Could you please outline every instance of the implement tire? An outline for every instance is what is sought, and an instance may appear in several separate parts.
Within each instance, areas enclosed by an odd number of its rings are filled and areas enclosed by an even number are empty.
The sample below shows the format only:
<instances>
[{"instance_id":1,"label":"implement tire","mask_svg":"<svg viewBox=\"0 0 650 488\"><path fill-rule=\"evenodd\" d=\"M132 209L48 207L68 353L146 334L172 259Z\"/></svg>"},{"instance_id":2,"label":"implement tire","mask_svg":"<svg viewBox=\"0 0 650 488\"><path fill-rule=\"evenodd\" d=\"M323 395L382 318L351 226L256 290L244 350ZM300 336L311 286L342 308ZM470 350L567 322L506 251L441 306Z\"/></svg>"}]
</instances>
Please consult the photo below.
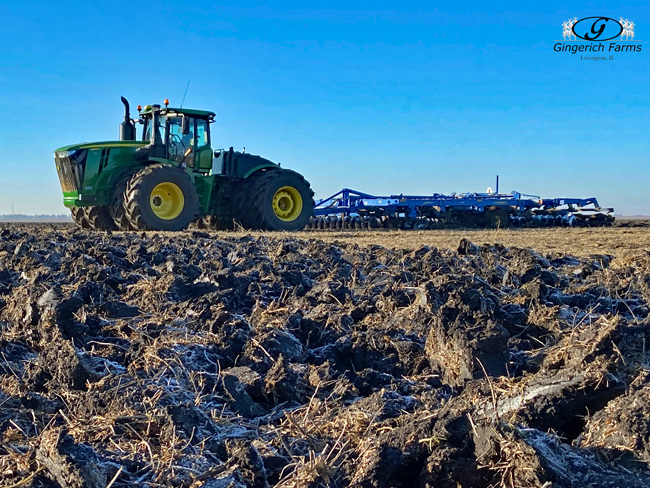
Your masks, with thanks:
<instances>
[{"instance_id":1,"label":"implement tire","mask_svg":"<svg viewBox=\"0 0 650 488\"><path fill-rule=\"evenodd\" d=\"M259 171L244 181L237 191L237 196L235 200L234 219L247 229L286 231L302 230L308 224L313 212L314 204L313 193L309 184L302 175L290 170L273 169Z\"/></svg>"},{"instance_id":2,"label":"implement tire","mask_svg":"<svg viewBox=\"0 0 650 488\"><path fill-rule=\"evenodd\" d=\"M102 231L113 231L118 229L109 211L108 207L102 206L85 207L85 216L91 229Z\"/></svg>"},{"instance_id":3,"label":"implement tire","mask_svg":"<svg viewBox=\"0 0 650 488\"><path fill-rule=\"evenodd\" d=\"M87 230L91 228L86 215L85 209L82 207L71 207L70 209L72 218L77 225L81 228Z\"/></svg>"},{"instance_id":4,"label":"implement tire","mask_svg":"<svg viewBox=\"0 0 650 488\"><path fill-rule=\"evenodd\" d=\"M125 214L132 227L138 230L179 231L184 229L194 220L198 207L198 196L195 188L189 176L182 169L160 164L154 164L146 167L134 175L128 182L124 195L124 204Z\"/></svg>"}]
</instances>

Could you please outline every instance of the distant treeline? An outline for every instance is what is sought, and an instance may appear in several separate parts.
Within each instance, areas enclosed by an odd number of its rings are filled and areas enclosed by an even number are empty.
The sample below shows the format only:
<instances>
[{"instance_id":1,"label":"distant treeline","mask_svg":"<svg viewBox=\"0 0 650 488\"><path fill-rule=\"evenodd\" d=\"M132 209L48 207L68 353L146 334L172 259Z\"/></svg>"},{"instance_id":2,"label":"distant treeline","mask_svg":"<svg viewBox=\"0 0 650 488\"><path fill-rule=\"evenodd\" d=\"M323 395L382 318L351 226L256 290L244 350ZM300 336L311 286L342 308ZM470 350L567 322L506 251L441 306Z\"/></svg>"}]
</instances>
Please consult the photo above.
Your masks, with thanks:
<instances>
[{"instance_id":1,"label":"distant treeline","mask_svg":"<svg viewBox=\"0 0 650 488\"><path fill-rule=\"evenodd\" d=\"M35 215L13 214L7 215L0 215L0 221L6 220L21 221L27 220L52 221L67 220L71 220L70 214L52 215L47 214Z\"/></svg>"}]
</instances>

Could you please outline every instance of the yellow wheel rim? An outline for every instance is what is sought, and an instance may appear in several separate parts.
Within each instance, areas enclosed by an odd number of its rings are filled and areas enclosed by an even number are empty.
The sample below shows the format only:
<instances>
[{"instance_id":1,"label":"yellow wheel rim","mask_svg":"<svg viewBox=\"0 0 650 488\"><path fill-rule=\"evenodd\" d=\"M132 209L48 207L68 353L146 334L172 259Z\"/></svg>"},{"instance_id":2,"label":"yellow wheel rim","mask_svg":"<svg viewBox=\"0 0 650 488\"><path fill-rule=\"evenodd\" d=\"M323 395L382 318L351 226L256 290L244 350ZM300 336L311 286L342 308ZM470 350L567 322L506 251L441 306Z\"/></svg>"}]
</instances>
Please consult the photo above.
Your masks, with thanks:
<instances>
[{"instance_id":1,"label":"yellow wheel rim","mask_svg":"<svg viewBox=\"0 0 650 488\"><path fill-rule=\"evenodd\" d=\"M303 201L302 197L297 189L291 186L284 186L276 191L273 197L272 205L274 213L280 220L288 222L296 220L301 214L303 207Z\"/></svg>"},{"instance_id":2,"label":"yellow wheel rim","mask_svg":"<svg viewBox=\"0 0 650 488\"><path fill-rule=\"evenodd\" d=\"M184 196L182 190L175 184L171 182L164 182L157 185L152 191L150 195L150 206L156 216L164 220L172 220L180 215L184 207Z\"/></svg>"}]
</instances>

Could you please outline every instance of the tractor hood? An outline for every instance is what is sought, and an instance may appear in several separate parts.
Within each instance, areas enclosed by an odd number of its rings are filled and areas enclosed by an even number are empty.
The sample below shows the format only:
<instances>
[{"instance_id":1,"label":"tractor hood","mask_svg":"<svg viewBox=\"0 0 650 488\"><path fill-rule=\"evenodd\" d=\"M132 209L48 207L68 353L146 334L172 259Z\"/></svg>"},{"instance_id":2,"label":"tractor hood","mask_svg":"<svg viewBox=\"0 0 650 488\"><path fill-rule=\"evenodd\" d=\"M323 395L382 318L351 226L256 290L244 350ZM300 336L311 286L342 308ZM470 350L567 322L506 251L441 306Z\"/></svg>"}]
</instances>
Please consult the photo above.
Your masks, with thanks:
<instances>
[{"instance_id":1,"label":"tractor hood","mask_svg":"<svg viewBox=\"0 0 650 488\"><path fill-rule=\"evenodd\" d=\"M55 152L67 151L71 151L81 149L101 148L112 147L143 147L149 144L149 141L103 141L101 142L95 142L89 143L85 142L66 146L56 149Z\"/></svg>"}]
</instances>

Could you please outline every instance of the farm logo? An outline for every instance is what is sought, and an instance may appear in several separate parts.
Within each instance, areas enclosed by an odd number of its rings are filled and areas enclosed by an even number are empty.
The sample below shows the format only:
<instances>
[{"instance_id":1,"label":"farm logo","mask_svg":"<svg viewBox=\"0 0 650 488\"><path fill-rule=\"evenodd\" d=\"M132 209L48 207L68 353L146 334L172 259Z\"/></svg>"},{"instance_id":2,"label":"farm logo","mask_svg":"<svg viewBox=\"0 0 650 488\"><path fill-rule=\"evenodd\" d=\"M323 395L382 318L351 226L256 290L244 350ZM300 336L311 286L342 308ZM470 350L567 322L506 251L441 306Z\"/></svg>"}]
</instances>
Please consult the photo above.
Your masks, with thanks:
<instances>
[{"instance_id":1,"label":"farm logo","mask_svg":"<svg viewBox=\"0 0 650 488\"><path fill-rule=\"evenodd\" d=\"M605 17L590 17L579 20L575 19L569 21L571 32L575 38L576 36L584 40L594 42L611 40L621 35L624 30L623 26L617 21L613 19Z\"/></svg>"},{"instance_id":2,"label":"farm logo","mask_svg":"<svg viewBox=\"0 0 650 488\"><path fill-rule=\"evenodd\" d=\"M620 16L618 21L612 18L600 16L584 18L579 20L575 17L562 23L562 29L563 41L558 41L554 46L554 52L569 52L573 54L587 52L608 52L610 56L590 57L580 56L580 60L615 60L612 53L631 52L641 52L642 44L632 44L640 41L634 41L635 31L635 23ZM611 42L607 45L602 43L614 40L626 43ZM588 43L579 44L583 41L588 41Z\"/></svg>"}]
</instances>

